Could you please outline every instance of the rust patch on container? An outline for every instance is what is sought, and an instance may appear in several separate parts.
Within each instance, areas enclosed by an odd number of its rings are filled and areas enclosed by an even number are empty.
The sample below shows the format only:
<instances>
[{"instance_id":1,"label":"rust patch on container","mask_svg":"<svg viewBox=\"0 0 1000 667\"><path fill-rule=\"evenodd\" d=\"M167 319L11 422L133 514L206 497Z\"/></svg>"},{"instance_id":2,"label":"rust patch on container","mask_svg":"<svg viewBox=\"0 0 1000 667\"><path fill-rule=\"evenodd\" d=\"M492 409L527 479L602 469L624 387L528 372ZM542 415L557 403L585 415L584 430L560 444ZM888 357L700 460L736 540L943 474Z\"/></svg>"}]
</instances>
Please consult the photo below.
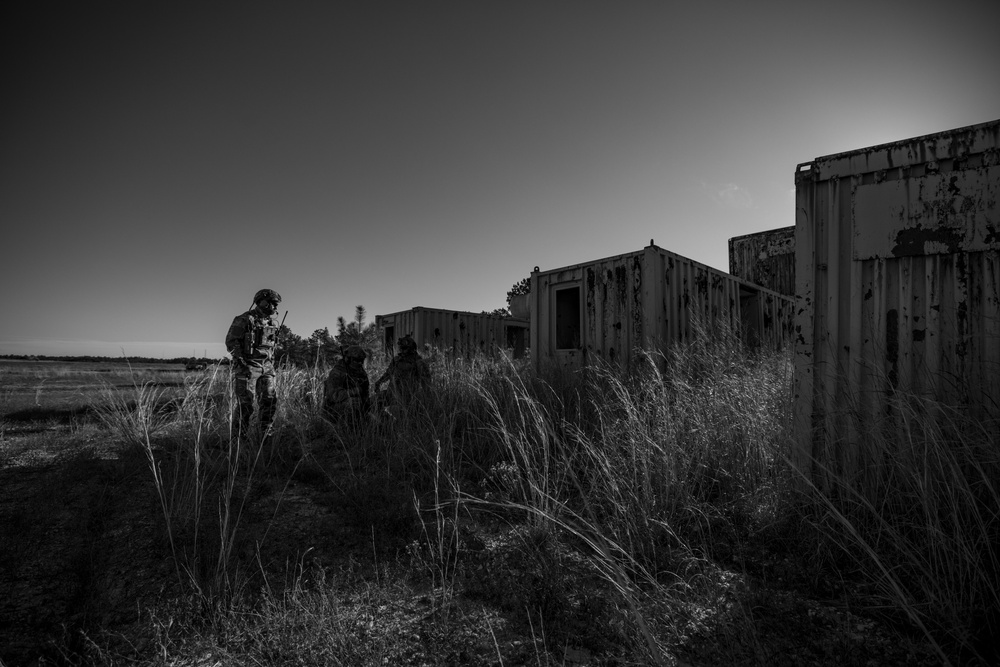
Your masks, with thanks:
<instances>
[{"instance_id":1,"label":"rust patch on container","mask_svg":"<svg viewBox=\"0 0 1000 667\"><path fill-rule=\"evenodd\" d=\"M728 241L729 253L729 273L749 282L788 296L793 295L795 290L795 226L790 226L732 238Z\"/></svg>"},{"instance_id":2,"label":"rust patch on container","mask_svg":"<svg viewBox=\"0 0 1000 667\"><path fill-rule=\"evenodd\" d=\"M997 196L1000 191L1000 170L995 167L979 169L960 169L968 160L942 160L938 165L915 165L904 172L901 179L870 184L865 174L857 175L852 182L851 199L854 232L853 255L856 260L884 257L916 256L980 251L1000 248L1000 237L997 233L998 208Z\"/></svg>"},{"instance_id":3,"label":"rust patch on container","mask_svg":"<svg viewBox=\"0 0 1000 667\"><path fill-rule=\"evenodd\" d=\"M695 278L695 286L699 293L703 294L707 294L708 286L708 277L705 271L699 269L696 271Z\"/></svg>"},{"instance_id":4,"label":"rust patch on container","mask_svg":"<svg viewBox=\"0 0 1000 667\"><path fill-rule=\"evenodd\" d=\"M642 308L643 304L642 293L642 281L643 259L641 255L636 255L633 259L633 296L632 307L633 329L633 345L641 343L642 325L644 314Z\"/></svg>"},{"instance_id":5,"label":"rust patch on container","mask_svg":"<svg viewBox=\"0 0 1000 667\"><path fill-rule=\"evenodd\" d=\"M886 315L886 361L889 366L888 373L889 386L890 392L894 391L898 385L898 367L899 345L898 335L899 329L899 322L898 311L895 309L890 309Z\"/></svg>"},{"instance_id":6,"label":"rust patch on container","mask_svg":"<svg viewBox=\"0 0 1000 667\"><path fill-rule=\"evenodd\" d=\"M935 247L947 254L959 252L962 247L964 236L961 231L953 228L943 227L927 228L919 225L914 228L900 230L896 235L895 244L891 252L892 256L896 257L925 255L928 247Z\"/></svg>"},{"instance_id":7,"label":"rust patch on container","mask_svg":"<svg viewBox=\"0 0 1000 667\"><path fill-rule=\"evenodd\" d=\"M617 290L620 306L623 308L627 301L629 286L629 280L626 267L622 265L615 267L615 283Z\"/></svg>"},{"instance_id":8,"label":"rust patch on container","mask_svg":"<svg viewBox=\"0 0 1000 667\"><path fill-rule=\"evenodd\" d=\"M597 328L600 326L596 316L597 310L597 272L594 267L587 267L585 274L585 279L584 300L585 306L584 321L587 332L586 339L593 340Z\"/></svg>"}]
</instances>

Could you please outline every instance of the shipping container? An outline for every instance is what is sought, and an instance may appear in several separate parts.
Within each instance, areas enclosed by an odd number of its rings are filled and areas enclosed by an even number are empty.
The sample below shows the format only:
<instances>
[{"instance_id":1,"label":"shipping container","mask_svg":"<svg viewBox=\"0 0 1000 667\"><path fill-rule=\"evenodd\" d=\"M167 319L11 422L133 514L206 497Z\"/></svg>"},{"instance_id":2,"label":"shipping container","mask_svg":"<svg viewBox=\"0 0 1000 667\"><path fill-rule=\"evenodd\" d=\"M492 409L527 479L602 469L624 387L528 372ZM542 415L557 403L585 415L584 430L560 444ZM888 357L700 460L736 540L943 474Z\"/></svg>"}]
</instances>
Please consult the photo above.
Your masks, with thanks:
<instances>
[{"instance_id":1,"label":"shipping container","mask_svg":"<svg viewBox=\"0 0 1000 667\"><path fill-rule=\"evenodd\" d=\"M415 307L409 310L376 316L376 325L381 327L385 348L390 353L396 352L396 343L399 338L408 335L414 339L420 349L430 347L452 355L466 357L482 354L491 354L500 349L510 350L515 359L524 356L528 339L528 319L487 314L420 307Z\"/></svg>"},{"instance_id":2,"label":"shipping container","mask_svg":"<svg viewBox=\"0 0 1000 667\"><path fill-rule=\"evenodd\" d=\"M729 239L729 273L749 282L788 296L795 296L795 225L736 237Z\"/></svg>"},{"instance_id":3,"label":"shipping container","mask_svg":"<svg viewBox=\"0 0 1000 667\"><path fill-rule=\"evenodd\" d=\"M904 432L908 411L919 410L995 421L1000 405L1000 221L1000 159L1000 120L824 157L796 167L796 209L795 428L799 465L820 479L823 468L851 474L866 463L859 460L860 434Z\"/></svg>"},{"instance_id":4,"label":"shipping container","mask_svg":"<svg viewBox=\"0 0 1000 667\"><path fill-rule=\"evenodd\" d=\"M770 344L780 345L791 330L795 300L663 249L651 243L643 250L543 272L536 267L531 276L531 350L537 370L548 360L562 366L578 367L601 360L627 366L635 349L664 350L671 344L690 340L698 326L725 325L740 333L750 345Z\"/></svg>"}]
</instances>

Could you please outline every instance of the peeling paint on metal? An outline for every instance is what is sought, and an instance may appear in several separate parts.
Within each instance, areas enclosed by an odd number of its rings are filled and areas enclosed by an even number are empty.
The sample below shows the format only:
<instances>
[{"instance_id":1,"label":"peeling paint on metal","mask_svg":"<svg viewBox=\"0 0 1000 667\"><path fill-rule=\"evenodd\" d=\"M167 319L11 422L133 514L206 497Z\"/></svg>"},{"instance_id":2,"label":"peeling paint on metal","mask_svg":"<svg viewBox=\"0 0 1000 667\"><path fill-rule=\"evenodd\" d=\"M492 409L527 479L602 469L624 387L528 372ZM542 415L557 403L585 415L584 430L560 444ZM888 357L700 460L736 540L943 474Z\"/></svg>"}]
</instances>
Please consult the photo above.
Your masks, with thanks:
<instances>
[{"instance_id":1,"label":"peeling paint on metal","mask_svg":"<svg viewBox=\"0 0 1000 667\"><path fill-rule=\"evenodd\" d=\"M889 397L911 395L958 406L985 419L1000 419L1000 206L1000 125L998 121L816 159L795 169L796 213L795 429L801 467L808 468L814 457L831 467L856 465L858 433L894 427Z\"/></svg>"},{"instance_id":2,"label":"peeling paint on metal","mask_svg":"<svg viewBox=\"0 0 1000 667\"><path fill-rule=\"evenodd\" d=\"M730 274L782 294L793 296L795 288L795 226L789 226L767 231L745 235L729 239L729 270Z\"/></svg>"},{"instance_id":3,"label":"peeling paint on metal","mask_svg":"<svg viewBox=\"0 0 1000 667\"><path fill-rule=\"evenodd\" d=\"M628 364L636 348L657 349L686 340L693 334L696 320L718 321L744 331L755 341L782 341L790 334L794 301L789 297L772 292L720 271L652 245L640 251L593 261L575 266L532 273L536 300L532 315L532 349L537 350L536 365L549 358L564 364L587 364L590 360L603 359ZM575 285L581 286L583 340L578 354L555 349L555 292Z\"/></svg>"},{"instance_id":4,"label":"peeling paint on metal","mask_svg":"<svg viewBox=\"0 0 1000 667\"><path fill-rule=\"evenodd\" d=\"M467 357L482 354L492 354L499 348L507 348L511 340L519 339L526 343L529 333L529 320L524 318L502 317L487 314L422 307L416 307L409 310L375 316L376 325L384 329L392 326L394 339L410 334L419 347L429 346L448 353Z\"/></svg>"}]
</instances>

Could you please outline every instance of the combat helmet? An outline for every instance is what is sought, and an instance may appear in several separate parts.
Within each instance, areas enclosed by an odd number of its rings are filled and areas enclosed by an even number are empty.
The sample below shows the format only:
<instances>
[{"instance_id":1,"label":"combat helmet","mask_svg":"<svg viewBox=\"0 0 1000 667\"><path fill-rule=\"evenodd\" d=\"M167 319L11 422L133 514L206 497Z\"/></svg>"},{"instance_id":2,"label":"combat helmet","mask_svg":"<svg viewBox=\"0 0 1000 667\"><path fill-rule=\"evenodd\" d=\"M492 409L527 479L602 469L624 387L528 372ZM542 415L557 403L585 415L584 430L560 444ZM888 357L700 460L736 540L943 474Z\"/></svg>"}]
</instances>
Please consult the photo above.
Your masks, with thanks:
<instances>
[{"instance_id":1,"label":"combat helmet","mask_svg":"<svg viewBox=\"0 0 1000 667\"><path fill-rule=\"evenodd\" d=\"M351 345L344 349L342 354L345 360L358 363L363 362L367 356L367 354L363 347L356 345Z\"/></svg>"},{"instance_id":2,"label":"combat helmet","mask_svg":"<svg viewBox=\"0 0 1000 667\"><path fill-rule=\"evenodd\" d=\"M409 352L416 351L417 347L416 343L411 336L407 335L398 339L397 343L399 348L401 352Z\"/></svg>"},{"instance_id":3,"label":"combat helmet","mask_svg":"<svg viewBox=\"0 0 1000 667\"><path fill-rule=\"evenodd\" d=\"M256 292L254 296L253 301L255 304L264 299L281 303L281 296L275 291L271 289L261 289Z\"/></svg>"}]
</instances>

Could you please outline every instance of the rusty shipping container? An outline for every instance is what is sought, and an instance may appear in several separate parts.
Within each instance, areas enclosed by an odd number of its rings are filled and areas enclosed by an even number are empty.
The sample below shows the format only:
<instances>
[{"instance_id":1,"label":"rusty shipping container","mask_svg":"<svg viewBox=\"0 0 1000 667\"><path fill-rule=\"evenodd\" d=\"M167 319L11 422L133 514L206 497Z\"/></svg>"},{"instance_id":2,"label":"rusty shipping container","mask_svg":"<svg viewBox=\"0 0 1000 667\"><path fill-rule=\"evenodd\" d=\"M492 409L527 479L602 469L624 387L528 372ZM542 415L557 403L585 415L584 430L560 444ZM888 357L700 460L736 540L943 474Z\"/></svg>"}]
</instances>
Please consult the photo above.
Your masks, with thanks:
<instances>
[{"instance_id":1,"label":"rusty shipping container","mask_svg":"<svg viewBox=\"0 0 1000 667\"><path fill-rule=\"evenodd\" d=\"M549 360L565 366L577 367L600 360L627 365L635 349L664 349L671 344L688 340L694 332L697 321L723 323L739 331L752 343L780 343L791 327L794 301L790 298L663 249L651 244L643 250L552 270L541 271L536 267L531 276L531 350L536 369Z\"/></svg>"},{"instance_id":2,"label":"rusty shipping container","mask_svg":"<svg viewBox=\"0 0 1000 667\"><path fill-rule=\"evenodd\" d=\"M795 428L800 468L809 469L814 461L849 473L865 463L858 461L860 433L897 433L905 418L900 399L941 411L941 404L957 406L975 418L997 419L1000 406L1000 223L1000 155L1000 120L829 156L799 165L795 174L796 193L797 297L795 328Z\"/></svg>"},{"instance_id":3,"label":"rusty shipping container","mask_svg":"<svg viewBox=\"0 0 1000 667\"><path fill-rule=\"evenodd\" d=\"M781 294L795 296L795 225L766 231L729 238L729 272L733 275Z\"/></svg>"},{"instance_id":4,"label":"rusty shipping container","mask_svg":"<svg viewBox=\"0 0 1000 667\"><path fill-rule=\"evenodd\" d=\"M488 314L419 307L415 307L410 310L376 316L376 324L382 329L386 351L395 351L396 339L410 334L420 349L429 346L450 354L467 357L479 354L491 354L499 348L512 350L516 359L524 355L528 337L529 320L522 318L497 316Z\"/></svg>"}]
</instances>

